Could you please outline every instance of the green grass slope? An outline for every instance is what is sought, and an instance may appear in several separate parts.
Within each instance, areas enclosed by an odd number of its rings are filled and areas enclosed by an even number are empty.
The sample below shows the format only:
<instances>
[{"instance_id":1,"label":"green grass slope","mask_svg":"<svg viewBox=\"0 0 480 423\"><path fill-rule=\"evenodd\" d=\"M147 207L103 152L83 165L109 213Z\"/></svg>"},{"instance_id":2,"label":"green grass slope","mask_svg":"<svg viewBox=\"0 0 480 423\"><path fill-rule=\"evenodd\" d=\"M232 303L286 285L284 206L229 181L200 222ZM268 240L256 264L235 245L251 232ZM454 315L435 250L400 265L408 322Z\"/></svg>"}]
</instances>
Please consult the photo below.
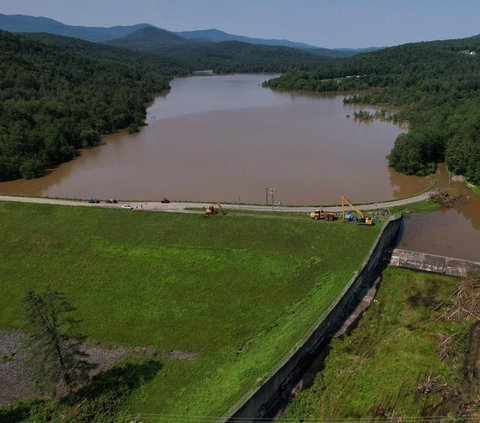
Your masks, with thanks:
<instances>
[{"instance_id":1,"label":"green grass slope","mask_svg":"<svg viewBox=\"0 0 480 423\"><path fill-rule=\"evenodd\" d=\"M385 271L377 297L351 336L334 340L324 370L318 375L312 387L300 394L283 417L283 422L322 421L351 418L366 421L417 421L443 415L446 411L441 409L442 397L454 399L456 390L462 379L462 365L467 342L468 324L464 321L442 319L450 296L455 292L459 280L454 278L390 268ZM428 392L420 387L430 378L432 382ZM441 342L446 339L445 345L449 347L442 351Z\"/></svg>"},{"instance_id":2,"label":"green grass slope","mask_svg":"<svg viewBox=\"0 0 480 423\"><path fill-rule=\"evenodd\" d=\"M132 397L126 414L133 416L136 412L183 416L220 416L251 388L261 383L272 367L284 357L339 294L365 257L380 229L360 227L356 225L305 220L223 216L207 218L201 215L169 214L100 209L0 203L0 227L3 243L0 265L0 328L24 328L20 301L27 288L39 288L49 284L65 292L77 309L78 318L83 319L81 330L92 339L106 346L155 346L158 350L162 368L153 381L146 384ZM169 360L168 352L174 350L198 353L192 361Z\"/></svg>"}]
</instances>

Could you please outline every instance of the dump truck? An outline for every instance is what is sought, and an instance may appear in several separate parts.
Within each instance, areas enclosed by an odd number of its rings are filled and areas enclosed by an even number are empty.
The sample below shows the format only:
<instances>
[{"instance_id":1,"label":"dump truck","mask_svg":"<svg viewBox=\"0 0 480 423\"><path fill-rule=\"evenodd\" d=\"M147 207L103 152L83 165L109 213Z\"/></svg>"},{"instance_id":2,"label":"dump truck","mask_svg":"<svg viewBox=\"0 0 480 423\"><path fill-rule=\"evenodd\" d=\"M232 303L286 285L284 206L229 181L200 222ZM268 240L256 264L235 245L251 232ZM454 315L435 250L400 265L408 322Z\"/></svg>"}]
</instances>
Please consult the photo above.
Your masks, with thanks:
<instances>
[{"instance_id":1,"label":"dump truck","mask_svg":"<svg viewBox=\"0 0 480 423\"><path fill-rule=\"evenodd\" d=\"M314 220L320 220L333 221L337 219L337 217L335 213L331 212L326 212L320 209L318 209L313 212L309 213L309 217Z\"/></svg>"},{"instance_id":2,"label":"dump truck","mask_svg":"<svg viewBox=\"0 0 480 423\"><path fill-rule=\"evenodd\" d=\"M205 207L204 215L207 217L218 214L219 212L220 211L224 216L226 213L223 208L219 203L215 203L217 204L212 204L212 205L206 208Z\"/></svg>"}]
</instances>

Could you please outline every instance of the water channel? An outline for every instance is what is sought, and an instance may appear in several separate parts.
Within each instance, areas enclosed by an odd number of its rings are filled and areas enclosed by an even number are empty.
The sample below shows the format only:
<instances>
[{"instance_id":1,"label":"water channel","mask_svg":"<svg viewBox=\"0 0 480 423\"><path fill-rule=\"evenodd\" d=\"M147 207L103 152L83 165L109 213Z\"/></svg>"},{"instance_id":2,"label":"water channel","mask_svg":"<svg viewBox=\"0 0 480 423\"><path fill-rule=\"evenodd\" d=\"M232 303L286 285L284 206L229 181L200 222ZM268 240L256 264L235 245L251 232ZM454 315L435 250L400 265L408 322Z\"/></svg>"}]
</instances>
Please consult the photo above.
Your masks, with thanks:
<instances>
[{"instance_id":1,"label":"water channel","mask_svg":"<svg viewBox=\"0 0 480 423\"><path fill-rule=\"evenodd\" d=\"M275 188L275 201L284 204L338 204L342 193L354 202L372 202L409 196L422 191L430 185L430 179L403 175L389 168L386 158L396 138L404 129L387 122L377 121L361 122L354 119L352 114L361 107L343 104L341 95L278 92L260 87L262 82L274 76L262 74L238 74L219 76L198 76L174 79L170 93L157 96L148 109L146 123L139 133L131 134L123 131L104 137L102 146L82 151L79 157L54 169L45 176L31 181L19 180L0 183L0 193L75 198L114 198L129 200L157 200L164 196L176 200L265 203L266 187ZM461 183L450 183L444 171L438 183L463 194L463 198L458 208L424 215L415 214L407 219L401 247L426 252L480 261L480 196L474 194Z\"/></svg>"},{"instance_id":2,"label":"water channel","mask_svg":"<svg viewBox=\"0 0 480 423\"><path fill-rule=\"evenodd\" d=\"M452 181L444 165L439 166L437 187L452 194L460 197L456 208L444 208L436 212L425 214L413 214L406 217L401 241L399 247L404 249L476 261L480 261L480 195L474 193L462 182Z\"/></svg>"}]
</instances>

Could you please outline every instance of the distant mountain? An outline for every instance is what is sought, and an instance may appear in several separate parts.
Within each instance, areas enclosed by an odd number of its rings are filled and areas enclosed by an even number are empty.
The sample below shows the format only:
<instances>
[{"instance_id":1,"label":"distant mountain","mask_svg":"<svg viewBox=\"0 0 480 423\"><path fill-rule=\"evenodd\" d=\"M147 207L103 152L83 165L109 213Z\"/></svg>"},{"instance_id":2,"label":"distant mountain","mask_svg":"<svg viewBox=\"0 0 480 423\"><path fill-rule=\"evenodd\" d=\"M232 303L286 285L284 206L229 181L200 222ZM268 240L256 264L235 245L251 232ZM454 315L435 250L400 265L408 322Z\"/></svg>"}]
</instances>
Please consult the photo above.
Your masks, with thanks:
<instances>
[{"instance_id":1,"label":"distant mountain","mask_svg":"<svg viewBox=\"0 0 480 423\"><path fill-rule=\"evenodd\" d=\"M139 52L154 54L173 61L194 70L212 69L218 72L283 72L288 70L293 66L300 66L319 63L328 59L313 54L304 50L278 46L257 45L236 41L213 42L209 41L189 40L155 27L145 27L115 40L106 41L105 44L125 48Z\"/></svg>"},{"instance_id":2,"label":"distant mountain","mask_svg":"<svg viewBox=\"0 0 480 423\"><path fill-rule=\"evenodd\" d=\"M116 39L104 42L110 45L146 52L155 52L162 49L167 46L177 45L190 43L192 42L170 32L153 26L147 26Z\"/></svg>"},{"instance_id":3,"label":"distant mountain","mask_svg":"<svg viewBox=\"0 0 480 423\"><path fill-rule=\"evenodd\" d=\"M187 39L191 40L211 42L237 41L257 45L280 46L305 50L317 56L332 57L349 57L361 53L373 51L380 49L376 47L357 49L339 48L341 49L331 49L323 48L303 43L282 39L270 39L254 38L227 33L216 29L209 29L207 30L202 30L175 32L175 34Z\"/></svg>"},{"instance_id":4,"label":"distant mountain","mask_svg":"<svg viewBox=\"0 0 480 423\"><path fill-rule=\"evenodd\" d=\"M40 32L82 39L88 41L100 42L121 37L142 28L150 25L143 23L131 26L116 26L108 28L100 27L70 26L49 18L41 17L35 17L23 15L8 15L0 14L0 29L12 32L28 32L35 33Z\"/></svg>"},{"instance_id":5,"label":"distant mountain","mask_svg":"<svg viewBox=\"0 0 480 423\"><path fill-rule=\"evenodd\" d=\"M388 47L368 47L366 48L358 48L354 49L350 48L340 48L334 49L334 50L342 52L353 55L364 53L367 53L384 49Z\"/></svg>"},{"instance_id":6,"label":"distant mountain","mask_svg":"<svg viewBox=\"0 0 480 423\"><path fill-rule=\"evenodd\" d=\"M288 40L274 39L268 39L254 38L238 35L231 34L215 29L208 29L206 30L200 30L176 32L175 34L187 39L194 40L214 42L237 41L253 44L257 44L273 46L280 46L303 49L316 48L318 47Z\"/></svg>"},{"instance_id":7,"label":"distant mountain","mask_svg":"<svg viewBox=\"0 0 480 423\"><path fill-rule=\"evenodd\" d=\"M185 40L207 43L214 43L230 41L237 41L254 45L281 46L305 50L317 56L334 57L348 57L360 53L374 50L376 48L366 49L328 49L282 39L263 39L231 34L215 29L175 32L170 32L145 23L129 26L100 27L70 26L49 18L20 15L8 15L0 14L0 29L12 32L47 33L69 37L77 38L88 41L101 42L115 40L114 45L117 40L144 28L154 28L164 32L162 36L157 34L157 42L166 44L179 43L180 39L172 38L175 36ZM143 38L141 31L128 41L132 45L136 43L135 38ZM121 43L126 44L126 40L122 38ZM166 34L172 34L171 38Z\"/></svg>"}]
</instances>

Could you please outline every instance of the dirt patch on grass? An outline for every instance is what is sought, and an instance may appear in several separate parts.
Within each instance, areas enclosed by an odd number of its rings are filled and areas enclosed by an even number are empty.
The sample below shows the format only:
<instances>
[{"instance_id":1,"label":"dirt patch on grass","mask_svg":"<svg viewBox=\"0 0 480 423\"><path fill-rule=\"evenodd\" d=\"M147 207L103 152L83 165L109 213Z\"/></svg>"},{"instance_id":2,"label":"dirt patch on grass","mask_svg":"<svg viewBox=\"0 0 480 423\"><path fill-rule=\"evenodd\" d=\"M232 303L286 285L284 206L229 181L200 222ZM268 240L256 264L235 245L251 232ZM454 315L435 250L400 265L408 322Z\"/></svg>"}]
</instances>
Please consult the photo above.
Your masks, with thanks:
<instances>
[{"instance_id":1,"label":"dirt patch on grass","mask_svg":"<svg viewBox=\"0 0 480 423\"><path fill-rule=\"evenodd\" d=\"M24 366L23 363L27 355L25 350L20 347L26 336L25 334L19 331L3 332L0 332L0 356L2 359L0 362L0 405L6 405L21 399L35 396L35 392L31 389L31 371Z\"/></svg>"},{"instance_id":2,"label":"dirt patch on grass","mask_svg":"<svg viewBox=\"0 0 480 423\"><path fill-rule=\"evenodd\" d=\"M427 290L418 292L414 295L410 296L407 300L409 304L416 307L421 306L425 307L434 308L438 306L442 303L442 299L438 297L438 280L431 280Z\"/></svg>"},{"instance_id":3,"label":"dirt patch on grass","mask_svg":"<svg viewBox=\"0 0 480 423\"><path fill-rule=\"evenodd\" d=\"M23 399L37 397L40 395L32 388L32 369L25 366L24 362L28 354L23 344L27 336L25 332L14 330L12 331L0 331L0 406L7 405ZM107 349L96 346L86 345L85 350L89 356L88 360L98 366L91 372L91 376L110 369L113 365L132 353L137 356L146 357L151 357L156 353L156 349L152 347L141 347L132 349L118 348Z\"/></svg>"},{"instance_id":4,"label":"dirt patch on grass","mask_svg":"<svg viewBox=\"0 0 480 423\"><path fill-rule=\"evenodd\" d=\"M168 353L168 358L172 360L191 360L198 356L198 353L194 352L187 352L179 350L173 350Z\"/></svg>"}]
</instances>

